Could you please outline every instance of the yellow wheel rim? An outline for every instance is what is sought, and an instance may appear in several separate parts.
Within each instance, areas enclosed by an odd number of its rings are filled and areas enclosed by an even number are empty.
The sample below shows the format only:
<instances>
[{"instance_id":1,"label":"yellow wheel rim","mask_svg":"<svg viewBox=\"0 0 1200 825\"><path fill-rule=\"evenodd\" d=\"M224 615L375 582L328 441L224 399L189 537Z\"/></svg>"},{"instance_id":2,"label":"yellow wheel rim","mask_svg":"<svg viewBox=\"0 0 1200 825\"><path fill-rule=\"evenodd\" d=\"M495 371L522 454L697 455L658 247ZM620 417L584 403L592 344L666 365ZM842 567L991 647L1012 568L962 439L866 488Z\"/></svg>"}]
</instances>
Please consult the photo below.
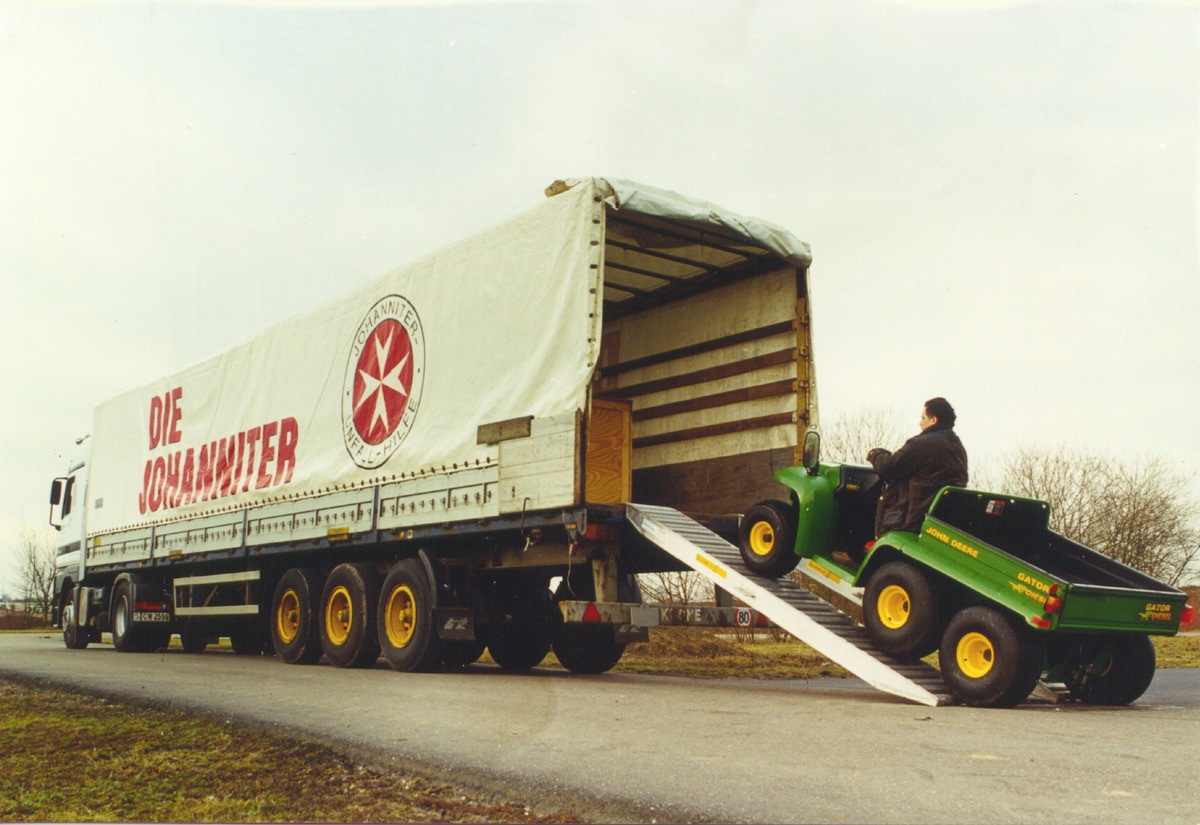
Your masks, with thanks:
<instances>
[{"instance_id":1,"label":"yellow wheel rim","mask_svg":"<svg viewBox=\"0 0 1200 825\"><path fill-rule=\"evenodd\" d=\"M353 622L353 609L349 591L343 586L339 586L331 593L326 605L325 616L325 624L327 636L332 643L339 646L347 642Z\"/></svg>"},{"instance_id":2,"label":"yellow wheel rim","mask_svg":"<svg viewBox=\"0 0 1200 825\"><path fill-rule=\"evenodd\" d=\"M388 597L385 615L385 629L389 643L396 649L405 647L412 640L416 627L416 600L411 589L404 583L392 589Z\"/></svg>"},{"instance_id":3,"label":"yellow wheel rim","mask_svg":"<svg viewBox=\"0 0 1200 825\"><path fill-rule=\"evenodd\" d=\"M974 679L982 678L989 674L994 665L995 650L991 640L986 636L977 632L972 632L963 636L959 641L956 647L956 657L960 670L966 677Z\"/></svg>"},{"instance_id":4,"label":"yellow wheel rim","mask_svg":"<svg viewBox=\"0 0 1200 825\"><path fill-rule=\"evenodd\" d=\"M299 624L300 606L298 594L293 590L288 589L283 595L277 610L276 619L276 626L279 639L285 644L290 644L297 637L299 630Z\"/></svg>"},{"instance_id":5,"label":"yellow wheel rim","mask_svg":"<svg viewBox=\"0 0 1200 825\"><path fill-rule=\"evenodd\" d=\"M898 585L888 585L880 593L877 599L877 611L881 622L886 628L894 630L900 629L908 623L911 613L911 603L909 595L905 589Z\"/></svg>"},{"instance_id":6,"label":"yellow wheel rim","mask_svg":"<svg viewBox=\"0 0 1200 825\"><path fill-rule=\"evenodd\" d=\"M751 528L749 535L750 548L755 555L762 556L768 556L775 546L775 534L770 524L765 521L757 521Z\"/></svg>"}]
</instances>

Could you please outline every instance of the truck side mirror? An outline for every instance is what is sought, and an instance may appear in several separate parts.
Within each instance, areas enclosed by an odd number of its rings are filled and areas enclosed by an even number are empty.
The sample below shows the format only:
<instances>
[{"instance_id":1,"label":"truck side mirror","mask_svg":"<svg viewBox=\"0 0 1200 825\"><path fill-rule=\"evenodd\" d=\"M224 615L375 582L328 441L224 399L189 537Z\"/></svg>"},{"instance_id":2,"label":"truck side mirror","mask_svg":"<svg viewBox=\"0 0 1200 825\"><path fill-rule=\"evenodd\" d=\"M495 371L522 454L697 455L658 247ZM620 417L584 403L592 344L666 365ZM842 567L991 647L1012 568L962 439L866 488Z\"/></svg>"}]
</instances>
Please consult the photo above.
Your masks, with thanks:
<instances>
[{"instance_id":1,"label":"truck side mirror","mask_svg":"<svg viewBox=\"0 0 1200 825\"><path fill-rule=\"evenodd\" d=\"M819 470L820 452L820 437L818 432L814 431L808 431L803 442L802 461L805 468L809 476L815 476Z\"/></svg>"},{"instance_id":2,"label":"truck side mirror","mask_svg":"<svg viewBox=\"0 0 1200 825\"><path fill-rule=\"evenodd\" d=\"M60 477L53 480L50 495L50 511L49 522L56 530L60 530L64 519L70 510L71 502L71 490L73 477Z\"/></svg>"}]
</instances>

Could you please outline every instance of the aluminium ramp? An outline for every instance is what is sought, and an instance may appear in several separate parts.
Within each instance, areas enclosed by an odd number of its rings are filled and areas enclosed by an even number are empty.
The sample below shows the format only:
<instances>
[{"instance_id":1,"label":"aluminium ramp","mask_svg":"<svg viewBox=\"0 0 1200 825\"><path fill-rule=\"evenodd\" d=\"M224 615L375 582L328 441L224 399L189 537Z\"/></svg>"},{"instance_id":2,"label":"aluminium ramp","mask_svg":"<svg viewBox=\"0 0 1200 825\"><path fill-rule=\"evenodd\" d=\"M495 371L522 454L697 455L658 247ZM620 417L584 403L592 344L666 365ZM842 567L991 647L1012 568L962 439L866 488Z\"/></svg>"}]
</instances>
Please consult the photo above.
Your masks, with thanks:
<instances>
[{"instance_id":1,"label":"aluminium ramp","mask_svg":"<svg viewBox=\"0 0 1200 825\"><path fill-rule=\"evenodd\" d=\"M924 662L900 662L877 651L863 627L804 588L787 579L771 580L754 575L744 567L739 550L729 542L673 508L638 504L626 504L627 518L642 535L683 563L764 615L782 628L877 689L926 705L934 706L951 702L938 670Z\"/></svg>"}]
</instances>

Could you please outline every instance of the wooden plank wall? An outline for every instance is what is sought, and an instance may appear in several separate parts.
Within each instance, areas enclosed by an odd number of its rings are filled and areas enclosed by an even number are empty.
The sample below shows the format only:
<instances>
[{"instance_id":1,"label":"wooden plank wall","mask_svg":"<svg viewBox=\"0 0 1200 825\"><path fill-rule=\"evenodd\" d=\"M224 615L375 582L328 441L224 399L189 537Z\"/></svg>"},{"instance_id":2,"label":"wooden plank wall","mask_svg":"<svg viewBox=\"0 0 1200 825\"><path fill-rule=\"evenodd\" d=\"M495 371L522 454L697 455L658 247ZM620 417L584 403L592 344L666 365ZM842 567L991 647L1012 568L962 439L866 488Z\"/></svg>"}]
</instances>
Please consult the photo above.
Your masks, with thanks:
<instances>
[{"instance_id":1,"label":"wooden plank wall","mask_svg":"<svg viewBox=\"0 0 1200 825\"><path fill-rule=\"evenodd\" d=\"M605 324L595 396L633 401L633 501L675 506L686 511L710 513L741 512L753 501L781 493L772 478L774 470L797 463L797 448L810 417L811 353L803 275L790 267L742 281L669 305Z\"/></svg>"}]
</instances>

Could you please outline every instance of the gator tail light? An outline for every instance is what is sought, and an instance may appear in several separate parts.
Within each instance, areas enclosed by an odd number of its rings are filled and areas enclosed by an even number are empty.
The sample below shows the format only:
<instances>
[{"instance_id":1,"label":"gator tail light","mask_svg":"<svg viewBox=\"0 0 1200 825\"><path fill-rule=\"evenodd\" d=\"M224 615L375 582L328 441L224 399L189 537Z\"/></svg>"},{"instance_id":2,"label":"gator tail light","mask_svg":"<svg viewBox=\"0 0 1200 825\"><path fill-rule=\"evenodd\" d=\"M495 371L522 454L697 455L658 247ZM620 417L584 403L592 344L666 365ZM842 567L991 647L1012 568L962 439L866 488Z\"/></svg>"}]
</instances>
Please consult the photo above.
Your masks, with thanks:
<instances>
[{"instance_id":1,"label":"gator tail light","mask_svg":"<svg viewBox=\"0 0 1200 825\"><path fill-rule=\"evenodd\" d=\"M1190 625L1194 623L1196 618L1195 607L1191 604L1187 602L1181 613L1180 620L1180 624L1185 625Z\"/></svg>"}]
</instances>

